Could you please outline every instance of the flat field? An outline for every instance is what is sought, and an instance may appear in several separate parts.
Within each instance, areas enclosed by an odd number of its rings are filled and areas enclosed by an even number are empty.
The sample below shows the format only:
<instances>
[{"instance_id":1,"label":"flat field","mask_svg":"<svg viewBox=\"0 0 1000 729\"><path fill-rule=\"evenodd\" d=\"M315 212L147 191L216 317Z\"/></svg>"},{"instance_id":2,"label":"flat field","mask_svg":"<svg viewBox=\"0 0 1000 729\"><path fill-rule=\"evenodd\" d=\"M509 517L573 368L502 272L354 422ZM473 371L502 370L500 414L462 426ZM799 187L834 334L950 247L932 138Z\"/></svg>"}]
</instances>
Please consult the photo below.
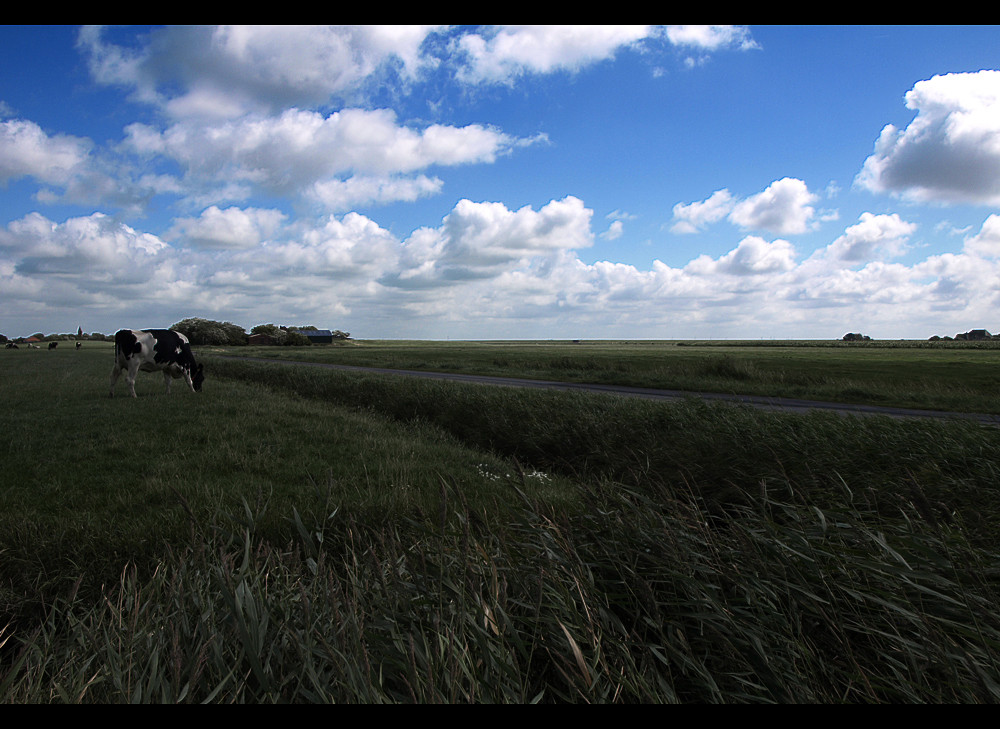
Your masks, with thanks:
<instances>
[{"instance_id":1,"label":"flat field","mask_svg":"<svg viewBox=\"0 0 1000 729\"><path fill-rule=\"evenodd\" d=\"M168 397L160 375L140 373L136 398L108 396L111 345L85 344L82 350L0 350L0 611L0 697L6 702L338 701L343 702L994 702L1000 699L1000 430L966 422L776 413L694 400L666 404L603 396L450 383L242 361L221 355L255 353L199 348L208 373L204 393L190 393L176 380ZM995 350L984 348L794 347L661 343L360 343L354 345L256 351L332 362L678 387L685 369L697 391L785 385L820 365L833 388L919 393L932 387L931 369L952 375L952 402L993 402Z\"/></svg>"},{"instance_id":2,"label":"flat field","mask_svg":"<svg viewBox=\"0 0 1000 729\"><path fill-rule=\"evenodd\" d=\"M860 343L805 341L798 342L638 341L525 342L521 341L431 342L363 340L342 345L292 348L242 347L227 350L232 354L386 368L425 370L562 381L795 398L961 412L1000 413L1000 342L957 342L880 341Z\"/></svg>"}]
</instances>

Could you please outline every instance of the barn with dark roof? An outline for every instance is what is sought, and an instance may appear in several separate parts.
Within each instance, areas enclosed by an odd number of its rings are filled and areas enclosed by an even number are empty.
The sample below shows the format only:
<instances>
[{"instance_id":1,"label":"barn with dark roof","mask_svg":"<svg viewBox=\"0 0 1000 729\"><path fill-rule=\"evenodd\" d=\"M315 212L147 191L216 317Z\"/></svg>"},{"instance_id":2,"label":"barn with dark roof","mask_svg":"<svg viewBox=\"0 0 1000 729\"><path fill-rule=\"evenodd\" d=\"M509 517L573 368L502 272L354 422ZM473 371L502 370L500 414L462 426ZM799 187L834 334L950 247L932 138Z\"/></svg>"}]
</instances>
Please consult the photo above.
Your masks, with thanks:
<instances>
[{"instance_id":1,"label":"barn with dark roof","mask_svg":"<svg viewBox=\"0 0 1000 729\"><path fill-rule=\"evenodd\" d=\"M331 330L324 330L318 329L314 330L308 329L306 330L294 330L308 338L312 344L328 344L332 343L334 338Z\"/></svg>"}]
</instances>

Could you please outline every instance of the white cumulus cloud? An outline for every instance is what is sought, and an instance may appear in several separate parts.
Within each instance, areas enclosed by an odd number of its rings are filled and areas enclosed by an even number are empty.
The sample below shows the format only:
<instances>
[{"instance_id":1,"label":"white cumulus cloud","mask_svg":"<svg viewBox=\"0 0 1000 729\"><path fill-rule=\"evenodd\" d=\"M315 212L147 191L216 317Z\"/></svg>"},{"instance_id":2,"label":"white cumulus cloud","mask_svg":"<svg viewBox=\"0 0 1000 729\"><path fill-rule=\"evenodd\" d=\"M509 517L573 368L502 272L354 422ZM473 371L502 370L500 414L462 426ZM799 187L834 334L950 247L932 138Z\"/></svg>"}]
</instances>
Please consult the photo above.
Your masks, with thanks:
<instances>
[{"instance_id":1,"label":"white cumulus cloud","mask_svg":"<svg viewBox=\"0 0 1000 729\"><path fill-rule=\"evenodd\" d=\"M251 112L269 113L283 107L328 103L333 97L351 96L362 84L390 65L409 78L427 61L421 57L420 47L435 26L279 26L170 26L152 31L146 43L134 49L114 44L102 28L90 27L82 29L77 45L86 53L92 75L100 82L133 88L136 98L159 107L175 118L234 118Z\"/></svg>"},{"instance_id":2,"label":"white cumulus cloud","mask_svg":"<svg viewBox=\"0 0 1000 729\"><path fill-rule=\"evenodd\" d=\"M728 47L744 50L758 48L758 44L753 40L747 28L741 26L725 25L671 25L666 28L667 38L675 45L710 51Z\"/></svg>"},{"instance_id":3,"label":"white cumulus cloud","mask_svg":"<svg viewBox=\"0 0 1000 729\"><path fill-rule=\"evenodd\" d=\"M690 203L677 203L673 209L674 223L670 229L676 233L695 233L712 223L726 218L732 223L747 230L762 230L781 235L799 234L810 230L815 224L815 209L812 205L818 198L801 179L786 177L773 182L763 191L742 199L734 197L728 189L717 190L707 200Z\"/></svg>"},{"instance_id":4,"label":"white cumulus cloud","mask_svg":"<svg viewBox=\"0 0 1000 729\"><path fill-rule=\"evenodd\" d=\"M740 276L773 273L791 270L795 265L795 249L788 241L780 239L770 242L758 236L751 235L742 239L736 248L717 259L712 259L706 255L699 256L685 267L686 271L703 276L719 273Z\"/></svg>"},{"instance_id":5,"label":"white cumulus cloud","mask_svg":"<svg viewBox=\"0 0 1000 729\"><path fill-rule=\"evenodd\" d=\"M694 233L708 225L724 218L731 212L734 204L734 198L728 189L722 189L715 192L706 200L687 204L681 203L676 204L673 209L673 215L675 222L671 229L675 233Z\"/></svg>"},{"instance_id":6,"label":"white cumulus cloud","mask_svg":"<svg viewBox=\"0 0 1000 729\"><path fill-rule=\"evenodd\" d=\"M1000 215L992 214L984 222L979 233L964 242L963 251L978 257L1000 259Z\"/></svg>"},{"instance_id":7,"label":"white cumulus cloud","mask_svg":"<svg viewBox=\"0 0 1000 729\"><path fill-rule=\"evenodd\" d=\"M549 257L560 252L589 247L594 243L590 223L592 213L578 198L569 196L560 200L554 200L536 211L528 206L512 211L501 203L489 202L476 203L466 199L459 201L437 229L421 228L403 243L401 272L390 280L396 286L418 286L494 276L514 265L539 257Z\"/></svg>"},{"instance_id":8,"label":"white cumulus cloud","mask_svg":"<svg viewBox=\"0 0 1000 729\"><path fill-rule=\"evenodd\" d=\"M342 204L409 199L436 191L441 183L425 176L406 177L427 167L490 163L528 141L515 139L491 127L475 124L460 127L436 124L419 129L400 124L391 109L366 110L350 108L328 114L291 108L276 116L252 115L207 125L197 120L174 123L161 132L144 123L127 126L126 145L138 155L163 157L179 163L185 174L185 181L195 188L208 187L263 191L268 194L306 195L316 200Z\"/></svg>"},{"instance_id":9,"label":"white cumulus cloud","mask_svg":"<svg viewBox=\"0 0 1000 729\"><path fill-rule=\"evenodd\" d=\"M102 213L68 219L62 223L56 223L38 213L32 213L9 223L5 230L0 230L0 255L13 261L18 274L45 277L53 276L64 281L76 281L82 289L105 288L111 283L134 283L150 277L161 264L170 247L155 235L138 231Z\"/></svg>"},{"instance_id":10,"label":"white cumulus cloud","mask_svg":"<svg viewBox=\"0 0 1000 729\"><path fill-rule=\"evenodd\" d=\"M817 200L817 196L809 191L805 183L801 180L793 178L783 178L772 183L763 191L737 203L730 214L730 220L743 228L765 230L779 234L793 234L806 232L810 227L815 210L810 204Z\"/></svg>"},{"instance_id":11,"label":"white cumulus cloud","mask_svg":"<svg viewBox=\"0 0 1000 729\"><path fill-rule=\"evenodd\" d=\"M506 26L488 29L481 33L469 33L459 37L458 46L468 57L468 68L462 71L461 78L472 81L506 81L525 73L549 73L556 70L577 70L586 65L612 57L617 50L649 36L652 30L651 26L584 25L580 26Z\"/></svg>"},{"instance_id":12,"label":"white cumulus cloud","mask_svg":"<svg viewBox=\"0 0 1000 729\"><path fill-rule=\"evenodd\" d=\"M861 186L876 192L889 192L916 200L949 203L1000 204L1000 70L984 70L974 73L952 73L917 82L905 96L906 107L916 111L916 116L904 130L889 124L884 127L876 143L874 153L866 159L855 181Z\"/></svg>"},{"instance_id":13,"label":"white cumulus cloud","mask_svg":"<svg viewBox=\"0 0 1000 729\"><path fill-rule=\"evenodd\" d=\"M0 184L25 176L31 176L44 183L66 184L87 162L91 145L88 140L68 135L48 135L35 123L27 120L13 119L0 123Z\"/></svg>"},{"instance_id":14,"label":"white cumulus cloud","mask_svg":"<svg viewBox=\"0 0 1000 729\"><path fill-rule=\"evenodd\" d=\"M858 223L849 227L825 249L825 253L833 258L848 262L867 262L876 257L893 258L905 252L908 239L916 229L916 225L902 220L898 214L878 215L866 212L861 214Z\"/></svg>"},{"instance_id":15,"label":"white cumulus cloud","mask_svg":"<svg viewBox=\"0 0 1000 729\"><path fill-rule=\"evenodd\" d=\"M612 58L620 51L664 39L671 45L689 51L708 53L725 48L744 50L758 47L747 28L740 26L716 25L680 25L670 26L636 25L532 25L528 26L492 26L480 31L461 34L455 45L464 57L464 65L459 66L458 77L470 83L509 83L526 74L542 74L564 71L575 72L593 64Z\"/></svg>"},{"instance_id":16,"label":"white cumulus cloud","mask_svg":"<svg viewBox=\"0 0 1000 729\"><path fill-rule=\"evenodd\" d=\"M243 249L254 248L274 233L286 218L285 214L280 211L254 208L242 209L235 207L220 209L216 206L209 206L198 218L180 218L175 220L173 226L163 237L167 240L181 240L195 247L214 249Z\"/></svg>"}]
</instances>

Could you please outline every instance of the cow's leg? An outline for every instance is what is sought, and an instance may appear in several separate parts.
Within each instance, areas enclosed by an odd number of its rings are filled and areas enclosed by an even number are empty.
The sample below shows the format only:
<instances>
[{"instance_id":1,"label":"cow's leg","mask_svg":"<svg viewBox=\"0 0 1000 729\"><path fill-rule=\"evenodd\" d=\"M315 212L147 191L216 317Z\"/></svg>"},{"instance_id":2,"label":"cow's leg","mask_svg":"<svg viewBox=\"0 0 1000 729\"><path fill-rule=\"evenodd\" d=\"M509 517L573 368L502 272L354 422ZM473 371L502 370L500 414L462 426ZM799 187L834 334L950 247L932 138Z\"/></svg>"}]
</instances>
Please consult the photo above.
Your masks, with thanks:
<instances>
[{"instance_id":1,"label":"cow's leg","mask_svg":"<svg viewBox=\"0 0 1000 729\"><path fill-rule=\"evenodd\" d=\"M116 362L112 371L110 380L110 384L109 397L114 397L114 388L117 381L120 375L122 368Z\"/></svg>"},{"instance_id":2,"label":"cow's leg","mask_svg":"<svg viewBox=\"0 0 1000 729\"><path fill-rule=\"evenodd\" d=\"M133 398L137 398L134 387L135 382L139 368L139 362L138 357L134 357L129 360L128 371L126 377L130 393Z\"/></svg>"},{"instance_id":3,"label":"cow's leg","mask_svg":"<svg viewBox=\"0 0 1000 729\"><path fill-rule=\"evenodd\" d=\"M172 377L170 373L170 368L168 367L163 370L166 393L168 396L170 393L170 389Z\"/></svg>"}]
</instances>

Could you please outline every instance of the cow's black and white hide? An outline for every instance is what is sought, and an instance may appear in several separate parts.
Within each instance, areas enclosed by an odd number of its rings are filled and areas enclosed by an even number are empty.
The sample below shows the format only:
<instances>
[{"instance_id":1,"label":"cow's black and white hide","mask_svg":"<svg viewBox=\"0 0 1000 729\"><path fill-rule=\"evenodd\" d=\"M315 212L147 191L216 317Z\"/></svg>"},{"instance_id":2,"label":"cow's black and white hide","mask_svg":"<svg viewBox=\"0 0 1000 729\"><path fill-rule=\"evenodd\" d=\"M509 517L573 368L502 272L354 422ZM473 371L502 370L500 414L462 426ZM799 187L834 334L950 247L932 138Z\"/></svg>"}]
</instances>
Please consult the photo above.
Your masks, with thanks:
<instances>
[{"instance_id":1,"label":"cow's black and white hide","mask_svg":"<svg viewBox=\"0 0 1000 729\"><path fill-rule=\"evenodd\" d=\"M131 396L136 397L134 383L139 370L150 372L163 371L167 394L169 394L171 379L183 377L192 391L197 392L201 390L204 379L203 366L196 363L187 338L181 333L163 329L136 330L124 329L115 334L115 363L111 375L109 396L113 397L115 385L122 371L126 370L126 378Z\"/></svg>"}]
</instances>

